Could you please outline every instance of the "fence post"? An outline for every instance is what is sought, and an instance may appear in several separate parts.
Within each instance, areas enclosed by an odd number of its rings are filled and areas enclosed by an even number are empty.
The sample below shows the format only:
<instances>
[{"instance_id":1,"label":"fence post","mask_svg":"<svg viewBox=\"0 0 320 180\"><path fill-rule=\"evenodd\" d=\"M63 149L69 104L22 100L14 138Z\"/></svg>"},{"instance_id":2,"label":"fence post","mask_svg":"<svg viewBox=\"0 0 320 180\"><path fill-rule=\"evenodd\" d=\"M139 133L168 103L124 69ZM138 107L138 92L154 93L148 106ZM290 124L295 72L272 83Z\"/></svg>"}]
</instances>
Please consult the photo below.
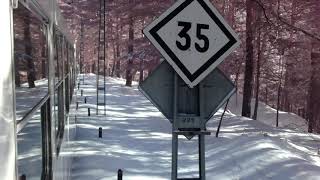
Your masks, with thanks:
<instances>
[{"instance_id":1,"label":"fence post","mask_svg":"<svg viewBox=\"0 0 320 180\"><path fill-rule=\"evenodd\" d=\"M123 172L120 168L118 171L118 180L122 180Z\"/></svg>"},{"instance_id":2,"label":"fence post","mask_svg":"<svg viewBox=\"0 0 320 180\"><path fill-rule=\"evenodd\" d=\"M102 138L102 127L99 127L99 138Z\"/></svg>"},{"instance_id":3,"label":"fence post","mask_svg":"<svg viewBox=\"0 0 320 180\"><path fill-rule=\"evenodd\" d=\"M90 116L90 108L88 108L88 116Z\"/></svg>"},{"instance_id":4,"label":"fence post","mask_svg":"<svg viewBox=\"0 0 320 180\"><path fill-rule=\"evenodd\" d=\"M19 179L20 180L26 180L26 175L24 174L20 176Z\"/></svg>"}]
</instances>

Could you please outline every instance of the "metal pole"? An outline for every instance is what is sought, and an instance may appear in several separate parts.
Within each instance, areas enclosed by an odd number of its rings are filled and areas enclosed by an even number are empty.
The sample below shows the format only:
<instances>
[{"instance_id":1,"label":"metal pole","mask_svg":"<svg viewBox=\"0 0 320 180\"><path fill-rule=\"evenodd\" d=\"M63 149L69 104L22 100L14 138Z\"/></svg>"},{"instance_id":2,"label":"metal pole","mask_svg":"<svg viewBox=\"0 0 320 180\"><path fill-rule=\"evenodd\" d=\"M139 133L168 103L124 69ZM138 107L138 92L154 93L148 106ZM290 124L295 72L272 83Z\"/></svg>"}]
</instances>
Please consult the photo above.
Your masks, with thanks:
<instances>
[{"instance_id":1,"label":"metal pole","mask_svg":"<svg viewBox=\"0 0 320 180\"><path fill-rule=\"evenodd\" d=\"M177 180L177 175L178 159L178 135L176 133L172 132L172 170L171 179L173 180Z\"/></svg>"},{"instance_id":2,"label":"metal pole","mask_svg":"<svg viewBox=\"0 0 320 180\"><path fill-rule=\"evenodd\" d=\"M171 179L173 180L177 180L178 170L178 134L175 133L176 129L177 130L176 126L177 112L178 96L177 98L178 92L178 76L175 72L174 79L174 98L173 115L173 119L172 126L173 124L172 131L172 170Z\"/></svg>"},{"instance_id":3,"label":"metal pole","mask_svg":"<svg viewBox=\"0 0 320 180\"><path fill-rule=\"evenodd\" d=\"M106 18L106 0L102 0L104 1L104 11L103 9L104 13L103 11L104 17L104 22L103 20L104 26L104 31L103 35L104 39L104 114L106 117L106 56L105 58L106 54L106 39L105 35L106 31L106 24L105 26Z\"/></svg>"},{"instance_id":4,"label":"metal pole","mask_svg":"<svg viewBox=\"0 0 320 180\"><path fill-rule=\"evenodd\" d=\"M80 78L80 82L81 80L84 85L84 25L83 18L81 18L81 22L80 31L81 35L80 36L80 72L82 75L82 81Z\"/></svg>"},{"instance_id":5,"label":"metal pole","mask_svg":"<svg viewBox=\"0 0 320 180\"><path fill-rule=\"evenodd\" d=\"M97 92L96 103L97 107L96 109L96 113L98 116L99 104L99 78L100 64L99 66L100 62L100 52L101 46L100 48L101 42L100 44L101 34L101 17L102 13L101 8L102 7L101 4L102 0L100 0L99 3L99 24L98 41L98 53L97 70L96 79L97 83L96 81L97 87Z\"/></svg>"},{"instance_id":6,"label":"metal pole","mask_svg":"<svg viewBox=\"0 0 320 180\"><path fill-rule=\"evenodd\" d=\"M177 98L178 92L178 77L176 73L175 72L174 79L174 98L173 115L173 119L172 126L173 124L172 131L172 170L171 179L173 180L177 180L178 176L178 134L174 133L176 132L173 132L177 130L176 126L177 114L178 96ZM176 1L178 0L173 0Z\"/></svg>"},{"instance_id":7,"label":"metal pole","mask_svg":"<svg viewBox=\"0 0 320 180\"><path fill-rule=\"evenodd\" d=\"M200 180L204 180L206 179L205 172L205 144L204 139L205 141L205 135L203 134L201 134L198 136L199 140L199 168Z\"/></svg>"}]
</instances>

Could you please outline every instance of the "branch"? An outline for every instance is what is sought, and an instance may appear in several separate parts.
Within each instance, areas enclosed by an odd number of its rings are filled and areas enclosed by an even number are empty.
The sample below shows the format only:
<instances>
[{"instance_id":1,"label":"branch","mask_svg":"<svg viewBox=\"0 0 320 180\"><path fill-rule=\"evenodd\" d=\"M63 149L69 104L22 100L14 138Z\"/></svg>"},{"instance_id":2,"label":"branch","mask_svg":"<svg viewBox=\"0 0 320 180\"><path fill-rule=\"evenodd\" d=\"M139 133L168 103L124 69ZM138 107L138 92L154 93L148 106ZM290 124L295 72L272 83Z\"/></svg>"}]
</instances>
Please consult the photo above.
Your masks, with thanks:
<instances>
[{"instance_id":1,"label":"branch","mask_svg":"<svg viewBox=\"0 0 320 180\"><path fill-rule=\"evenodd\" d=\"M277 18L280 22L288 27L292 28L293 30L301 32L307 36L308 36L318 41L320 41L320 37L318 37L318 36L307 31L301 28L295 26L291 24L284 19L280 16L279 11L277 14ZM264 16L267 22L272 25L276 27L277 27L270 19L267 14L266 11L265 7L264 7L263 3L262 3L258 0L252 0L257 3L257 4L262 10L264 14ZM280 6L279 4L278 6Z\"/></svg>"}]
</instances>

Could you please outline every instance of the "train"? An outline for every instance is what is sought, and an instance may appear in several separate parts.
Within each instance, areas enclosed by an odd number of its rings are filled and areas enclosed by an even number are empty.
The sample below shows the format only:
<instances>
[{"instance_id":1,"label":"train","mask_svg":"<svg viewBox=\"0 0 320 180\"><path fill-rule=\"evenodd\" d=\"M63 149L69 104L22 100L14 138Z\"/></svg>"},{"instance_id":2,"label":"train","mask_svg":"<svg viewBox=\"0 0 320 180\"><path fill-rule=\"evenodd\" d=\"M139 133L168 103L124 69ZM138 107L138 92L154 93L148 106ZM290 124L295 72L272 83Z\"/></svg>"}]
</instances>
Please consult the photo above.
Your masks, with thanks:
<instances>
[{"instance_id":1,"label":"train","mask_svg":"<svg viewBox=\"0 0 320 180\"><path fill-rule=\"evenodd\" d=\"M72 144L76 134L76 116L77 86L79 70L79 53L76 46L76 42L72 37L69 32L56 0L0 0L0 7L1 14L0 19L1 26L0 31L0 52L1 56L0 77L0 180L67 180L71 178Z\"/></svg>"}]
</instances>

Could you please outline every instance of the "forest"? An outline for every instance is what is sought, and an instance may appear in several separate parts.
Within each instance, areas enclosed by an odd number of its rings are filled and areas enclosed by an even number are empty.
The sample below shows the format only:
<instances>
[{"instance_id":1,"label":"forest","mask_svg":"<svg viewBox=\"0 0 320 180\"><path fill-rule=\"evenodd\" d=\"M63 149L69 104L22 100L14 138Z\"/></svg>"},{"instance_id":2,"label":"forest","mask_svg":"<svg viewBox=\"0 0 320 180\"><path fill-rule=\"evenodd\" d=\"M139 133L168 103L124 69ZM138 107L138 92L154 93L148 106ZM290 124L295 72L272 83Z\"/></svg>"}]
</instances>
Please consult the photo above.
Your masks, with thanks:
<instances>
[{"instance_id":1,"label":"forest","mask_svg":"<svg viewBox=\"0 0 320 180\"><path fill-rule=\"evenodd\" d=\"M260 0L211 0L212 4L216 7L229 24L236 32L241 40L241 45L218 67L225 72L236 85L238 93L243 95L242 115L257 119L258 100L278 110L294 113L308 120L308 132L320 133L320 30L320 0L270 0L266 1ZM156 68L162 59L159 53L149 42L142 33L143 28L173 4L175 0L105 0L106 4L106 45L106 64L108 76L114 77L125 78L127 86L131 86L133 80L141 81ZM80 63L81 73L97 73L99 17L99 0L61 0L59 4L71 33L78 46L83 43L83 59ZM251 100L255 100L255 106L251 108Z\"/></svg>"}]
</instances>

